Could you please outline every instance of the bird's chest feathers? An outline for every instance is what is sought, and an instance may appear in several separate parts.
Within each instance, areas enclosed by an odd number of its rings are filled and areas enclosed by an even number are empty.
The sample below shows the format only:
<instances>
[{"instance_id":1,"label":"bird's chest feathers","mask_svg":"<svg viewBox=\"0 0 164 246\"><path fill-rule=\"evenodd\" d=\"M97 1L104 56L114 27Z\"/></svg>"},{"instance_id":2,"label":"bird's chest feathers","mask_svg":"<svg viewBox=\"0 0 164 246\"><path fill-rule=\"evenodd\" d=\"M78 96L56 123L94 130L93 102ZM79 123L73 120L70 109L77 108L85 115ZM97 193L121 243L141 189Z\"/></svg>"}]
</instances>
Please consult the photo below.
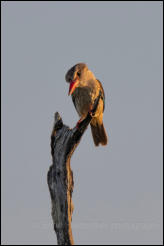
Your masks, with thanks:
<instances>
[{"instance_id":1,"label":"bird's chest feathers","mask_svg":"<svg viewBox=\"0 0 164 246\"><path fill-rule=\"evenodd\" d=\"M93 104L96 97L95 89L94 87L84 86L85 87L80 87L76 88L75 92L73 94L75 105L77 111L80 116L83 116L87 114Z\"/></svg>"}]
</instances>

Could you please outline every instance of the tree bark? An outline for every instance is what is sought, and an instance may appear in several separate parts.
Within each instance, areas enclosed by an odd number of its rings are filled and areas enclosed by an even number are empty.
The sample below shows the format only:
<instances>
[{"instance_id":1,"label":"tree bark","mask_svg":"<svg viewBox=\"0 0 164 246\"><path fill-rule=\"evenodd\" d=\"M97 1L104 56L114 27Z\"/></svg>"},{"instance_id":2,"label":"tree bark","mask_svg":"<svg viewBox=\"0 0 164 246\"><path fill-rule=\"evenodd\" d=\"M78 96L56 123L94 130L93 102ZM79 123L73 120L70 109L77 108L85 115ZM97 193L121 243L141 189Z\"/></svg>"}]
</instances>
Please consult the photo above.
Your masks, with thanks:
<instances>
[{"instance_id":1,"label":"tree bark","mask_svg":"<svg viewBox=\"0 0 164 246\"><path fill-rule=\"evenodd\" d=\"M51 146L52 164L49 169L47 176L47 180L50 193L51 200L52 206L52 211L51 213L53 221L54 227L57 237L57 241L58 245L73 245L74 243L71 226L72 217L73 209L72 194L74 185L73 178L73 173L70 166L70 160L72 155L74 151L78 145L83 134L93 117L98 105L101 94L101 92L94 103L92 111L88 113L87 117L75 127L71 129L67 126L63 124L62 119L57 111L55 114L55 120L54 125L51 136Z\"/></svg>"}]
</instances>

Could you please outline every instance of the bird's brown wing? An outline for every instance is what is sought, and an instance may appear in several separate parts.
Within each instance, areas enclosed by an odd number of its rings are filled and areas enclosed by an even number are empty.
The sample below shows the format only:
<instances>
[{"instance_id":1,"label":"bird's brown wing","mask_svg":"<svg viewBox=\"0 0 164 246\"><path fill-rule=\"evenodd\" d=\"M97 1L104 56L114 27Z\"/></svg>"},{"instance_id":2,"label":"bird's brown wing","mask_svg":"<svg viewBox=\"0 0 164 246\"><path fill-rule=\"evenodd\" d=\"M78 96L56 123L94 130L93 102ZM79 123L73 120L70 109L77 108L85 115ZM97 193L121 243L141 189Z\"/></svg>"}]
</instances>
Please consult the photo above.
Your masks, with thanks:
<instances>
[{"instance_id":1,"label":"bird's brown wing","mask_svg":"<svg viewBox=\"0 0 164 246\"><path fill-rule=\"evenodd\" d=\"M103 112L105 109L105 95L104 90L100 81L97 79L98 82L100 86L101 96L101 97L103 101Z\"/></svg>"}]
</instances>

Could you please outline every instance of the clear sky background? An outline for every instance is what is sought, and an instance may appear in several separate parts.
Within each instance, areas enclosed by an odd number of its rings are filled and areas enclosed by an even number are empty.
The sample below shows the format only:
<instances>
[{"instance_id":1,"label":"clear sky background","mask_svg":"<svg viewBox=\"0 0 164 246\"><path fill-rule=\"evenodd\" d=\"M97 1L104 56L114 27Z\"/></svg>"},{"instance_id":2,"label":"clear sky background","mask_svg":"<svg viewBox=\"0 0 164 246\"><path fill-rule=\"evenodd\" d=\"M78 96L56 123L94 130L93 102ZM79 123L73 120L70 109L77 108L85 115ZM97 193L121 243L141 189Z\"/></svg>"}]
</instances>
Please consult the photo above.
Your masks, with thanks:
<instances>
[{"instance_id":1,"label":"clear sky background","mask_svg":"<svg viewBox=\"0 0 164 246\"><path fill-rule=\"evenodd\" d=\"M106 97L106 106L104 114L104 124L109 137L109 144L105 147L95 148L89 127L85 133L80 144L73 155L71 161L75 185L73 195L74 210L72 224L73 235L76 244L162 244L162 238L162 95L162 1L150 2L70 2L26 1L14 2L2 1L2 149L2 244L27 244L48 244L52 245L56 243L56 235L53 230L50 195L47 184L47 172L52 162L50 151L50 136L54 121L53 117L56 111L60 112L65 124L73 128L79 119L71 99L68 95L68 85L65 81L65 74L69 68L79 62L85 62L103 84Z\"/></svg>"}]
</instances>

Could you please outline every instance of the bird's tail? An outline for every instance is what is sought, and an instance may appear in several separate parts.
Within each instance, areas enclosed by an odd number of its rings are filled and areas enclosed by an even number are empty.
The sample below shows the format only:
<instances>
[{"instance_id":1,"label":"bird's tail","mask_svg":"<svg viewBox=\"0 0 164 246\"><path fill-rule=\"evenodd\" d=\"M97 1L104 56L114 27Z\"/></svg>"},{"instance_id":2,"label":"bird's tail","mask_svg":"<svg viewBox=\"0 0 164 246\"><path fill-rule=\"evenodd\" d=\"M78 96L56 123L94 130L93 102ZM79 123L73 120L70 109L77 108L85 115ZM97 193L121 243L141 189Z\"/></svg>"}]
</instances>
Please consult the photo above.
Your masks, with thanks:
<instances>
[{"instance_id":1,"label":"bird's tail","mask_svg":"<svg viewBox=\"0 0 164 246\"><path fill-rule=\"evenodd\" d=\"M94 122L91 121L90 126L91 124L91 130L94 142L96 146L100 145L98 144L107 145L108 139L107 140L107 135L102 121L101 125L100 122L99 122L94 119Z\"/></svg>"}]
</instances>

